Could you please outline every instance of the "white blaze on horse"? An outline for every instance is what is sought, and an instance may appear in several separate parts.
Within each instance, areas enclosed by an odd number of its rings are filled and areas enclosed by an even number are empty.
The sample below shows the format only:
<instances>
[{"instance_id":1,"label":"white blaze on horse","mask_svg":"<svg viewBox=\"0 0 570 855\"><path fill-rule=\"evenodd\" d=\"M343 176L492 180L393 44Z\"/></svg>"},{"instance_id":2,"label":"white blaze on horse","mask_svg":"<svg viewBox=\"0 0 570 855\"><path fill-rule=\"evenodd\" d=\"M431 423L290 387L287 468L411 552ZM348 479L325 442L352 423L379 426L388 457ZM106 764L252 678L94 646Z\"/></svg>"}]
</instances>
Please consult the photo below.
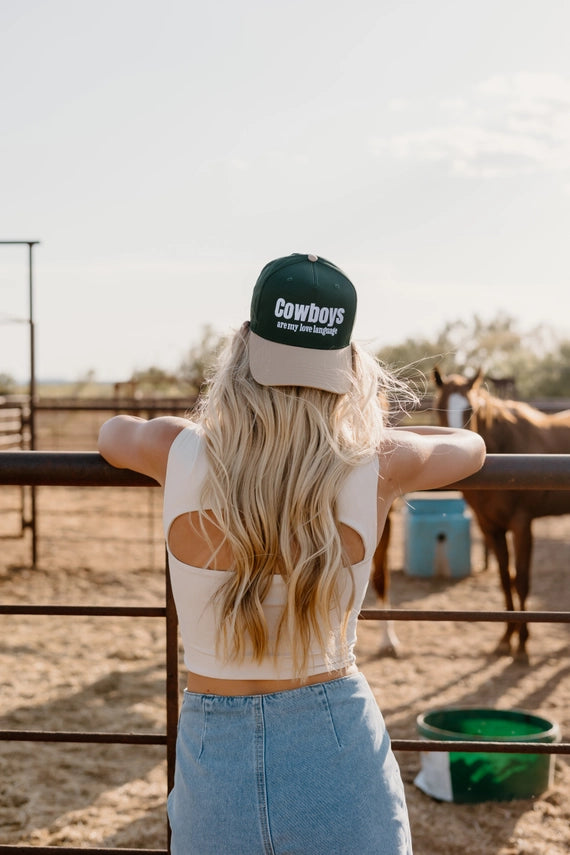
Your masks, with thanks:
<instances>
[{"instance_id":1,"label":"white blaze on horse","mask_svg":"<svg viewBox=\"0 0 570 855\"><path fill-rule=\"evenodd\" d=\"M442 426L465 427L476 431L483 437L489 454L521 454L570 453L570 410L548 415L522 402L498 399L482 387L483 376L480 371L471 380L459 375L442 376L435 367L434 378L438 391L435 407ZM516 490L465 490L463 496L473 511L490 552L496 556L507 610L514 611L513 586L518 598L518 610L524 610L529 591L533 539L532 522L533 518L570 513L570 491ZM510 653L512 636L517 632L517 625L510 622L497 648L500 653ZM518 628L519 638L517 655L526 659L527 624L521 623ZM514 552L514 578L510 571L507 532L511 532Z\"/></svg>"}]
</instances>

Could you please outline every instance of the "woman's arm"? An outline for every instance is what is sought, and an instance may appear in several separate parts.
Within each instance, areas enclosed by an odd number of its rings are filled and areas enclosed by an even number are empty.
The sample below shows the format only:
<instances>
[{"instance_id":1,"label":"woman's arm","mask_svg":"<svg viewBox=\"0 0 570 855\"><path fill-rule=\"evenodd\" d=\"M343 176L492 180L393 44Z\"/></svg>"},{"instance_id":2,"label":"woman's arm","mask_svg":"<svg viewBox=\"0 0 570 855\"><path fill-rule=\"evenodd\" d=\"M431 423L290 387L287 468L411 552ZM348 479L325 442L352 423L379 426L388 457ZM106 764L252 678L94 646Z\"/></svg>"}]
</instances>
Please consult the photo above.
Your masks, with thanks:
<instances>
[{"instance_id":1,"label":"woman's arm","mask_svg":"<svg viewBox=\"0 0 570 855\"><path fill-rule=\"evenodd\" d=\"M411 426L391 429L386 432L386 440L381 449L380 492L390 491L395 496L414 491L432 489L456 482L479 470L483 464L486 452L484 442L480 435L470 430L427 426Z\"/></svg>"},{"instance_id":2,"label":"woman's arm","mask_svg":"<svg viewBox=\"0 0 570 855\"><path fill-rule=\"evenodd\" d=\"M126 468L150 476L160 483L164 484L168 454L172 442L179 432L190 423L187 419L176 417L162 417L148 420L128 415L119 415L110 419L103 424L99 432L98 449L107 462L118 468Z\"/></svg>"}]
</instances>

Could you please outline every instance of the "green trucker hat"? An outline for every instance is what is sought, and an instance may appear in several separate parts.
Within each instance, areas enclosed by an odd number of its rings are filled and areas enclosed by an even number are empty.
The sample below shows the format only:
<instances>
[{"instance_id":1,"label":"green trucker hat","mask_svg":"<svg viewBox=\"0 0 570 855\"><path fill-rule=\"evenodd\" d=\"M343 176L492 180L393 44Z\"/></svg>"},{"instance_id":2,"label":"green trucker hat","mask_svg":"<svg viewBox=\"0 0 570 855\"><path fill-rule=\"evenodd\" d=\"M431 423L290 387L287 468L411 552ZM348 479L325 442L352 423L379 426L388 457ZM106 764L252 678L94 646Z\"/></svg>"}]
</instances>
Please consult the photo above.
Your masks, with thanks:
<instances>
[{"instance_id":1,"label":"green trucker hat","mask_svg":"<svg viewBox=\"0 0 570 855\"><path fill-rule=\"evenodd\" d=\"M262 385L286 386L307 386L341 394L349 391L352 371L351 335L355 318L357 299L354 286L344 273L328 260L311 254L294 254L269 262L262 270L254 288L251 305L249 349L250 370L254 379Z\"/></svg>"}]
</instances>

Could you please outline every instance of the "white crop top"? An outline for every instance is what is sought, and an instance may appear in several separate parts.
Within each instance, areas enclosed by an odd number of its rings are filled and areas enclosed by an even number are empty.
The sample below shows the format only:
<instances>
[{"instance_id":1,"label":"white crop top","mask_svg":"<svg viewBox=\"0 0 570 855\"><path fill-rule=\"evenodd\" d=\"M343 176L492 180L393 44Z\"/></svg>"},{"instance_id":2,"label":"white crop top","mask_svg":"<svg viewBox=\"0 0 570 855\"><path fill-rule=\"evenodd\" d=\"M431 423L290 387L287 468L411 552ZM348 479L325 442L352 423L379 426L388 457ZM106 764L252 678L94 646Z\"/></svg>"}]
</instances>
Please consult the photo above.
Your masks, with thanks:
<instances>
[{"instance_id":1,"label":"white crop top","mask_svg":"<svg viewBox=\"0 0 570 855\"><path fill-rule=\"evenodd\" d=\"M184 650L184 662L189 671L211 677L229 679L290 679L294 677L292 659L285 636L280 639L277 658L272 651L264 662L258 663L247 657L241 662L225 661L215 653L218 621L213 597L232 570L215 570L188 565L177 559L168 548L171 581ZM377 541L377 504L378 458L351 471L341 491L338 506L338 519L361 535L365 550L363 560L352 566L355 588L355 597L347 629L347 646L343 657L339 641L340 627L331 639L329 654L331 666L335 669L354 664L357 619L368 584L372 559ZM200 498L208 467L204 441L199 428L191 424L177 435L170 448L164 492L163 524L167 544L171 523L180 515L201 509ZM280 574L275 576L263 606L268 627L271 651L286 598L285 582ZM316 645L309 657L309 675L325 672L328 668L322 652ZM340 599L344 607L348 602L351 589L348 572Z\"/></svg>"}]
</instances>

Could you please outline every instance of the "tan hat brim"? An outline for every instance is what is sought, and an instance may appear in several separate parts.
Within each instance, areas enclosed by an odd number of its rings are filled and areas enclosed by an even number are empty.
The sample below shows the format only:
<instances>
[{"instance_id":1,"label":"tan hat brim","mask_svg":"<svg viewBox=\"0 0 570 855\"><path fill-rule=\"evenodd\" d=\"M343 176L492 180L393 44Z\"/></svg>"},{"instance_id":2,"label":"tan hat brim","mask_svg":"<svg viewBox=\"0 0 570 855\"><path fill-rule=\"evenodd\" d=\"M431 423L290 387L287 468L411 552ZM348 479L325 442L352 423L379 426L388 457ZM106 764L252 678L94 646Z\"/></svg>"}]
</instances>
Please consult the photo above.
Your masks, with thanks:
<instances>
[{"instance_id":1,"label":"tan hat brim","mask_svg":"<svg viewBox=\"0 0 570 855\"><path fill-rule=\"evenodd\" d=\"M300 386L320 389L342 395L350 390L352 367L352 345L336 350L323 350L298 347L272 342L250 331L249 340L249 363L252 376L260 385L281 386Z\"/></svg>"}]
</instances>

